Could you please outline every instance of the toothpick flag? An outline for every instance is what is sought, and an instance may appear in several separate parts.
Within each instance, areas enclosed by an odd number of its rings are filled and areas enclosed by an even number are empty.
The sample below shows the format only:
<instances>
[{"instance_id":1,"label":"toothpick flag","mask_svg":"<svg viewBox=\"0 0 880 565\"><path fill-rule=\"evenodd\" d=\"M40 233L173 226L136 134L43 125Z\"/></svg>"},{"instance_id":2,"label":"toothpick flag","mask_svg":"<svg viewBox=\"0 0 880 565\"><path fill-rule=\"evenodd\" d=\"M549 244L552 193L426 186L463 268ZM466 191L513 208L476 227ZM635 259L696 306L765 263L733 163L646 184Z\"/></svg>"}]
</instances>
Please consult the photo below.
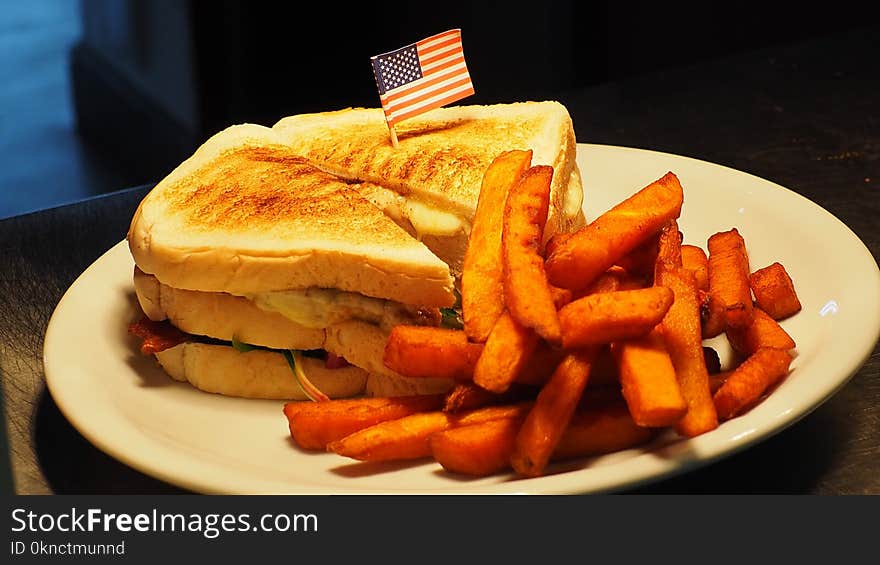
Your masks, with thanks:
<instances>
[{"instance_id":1,"label":"toothpick flag","mask_svg":"<svg viewBox=\"0 0 880 565\"><path fill-rule=\"evenodd\" d=\"M398 146L394 124L434 108L441 107L473 94L474 90L463 54L460 29L453 29L427 38L393 51L375 56L371 60L381 102L394 145Z\"/></svg>"}]
</instances>

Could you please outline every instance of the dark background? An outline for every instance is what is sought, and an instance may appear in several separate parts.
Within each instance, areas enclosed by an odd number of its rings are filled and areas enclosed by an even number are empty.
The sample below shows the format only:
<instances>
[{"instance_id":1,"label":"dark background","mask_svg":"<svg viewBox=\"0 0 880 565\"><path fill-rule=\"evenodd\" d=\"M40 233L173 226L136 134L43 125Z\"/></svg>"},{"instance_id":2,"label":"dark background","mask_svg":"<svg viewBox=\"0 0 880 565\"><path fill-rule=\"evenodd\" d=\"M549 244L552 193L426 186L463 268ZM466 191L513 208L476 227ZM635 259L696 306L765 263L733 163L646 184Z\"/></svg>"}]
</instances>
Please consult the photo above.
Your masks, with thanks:
<instances>
[{"instance_id":1,"label":"dark background","mask_svg":"<svg viewBox=\"0 0 880 565\"><path fill-rule=\"evenodd\" d=\"M368 58L456 26L462 28L465 53L477 94L460 103L487 103L549 98L564 100L575 90L781 43L789 43L860 28L872 21L856 7L836 3L833 13L800 3L787 6L769 3L694 4L554 1L508 2L392 2L326 3L139 0L42 0L4 5L0 21L0 218L92 195L159 180L209 136L227 125L246 121L270 125L286 114L379 104ZM579 141L606 142L588 129L590 115L574 123ZM717 88L727 88L739 78L733 72Z\"/></svg>"}]
</instances>

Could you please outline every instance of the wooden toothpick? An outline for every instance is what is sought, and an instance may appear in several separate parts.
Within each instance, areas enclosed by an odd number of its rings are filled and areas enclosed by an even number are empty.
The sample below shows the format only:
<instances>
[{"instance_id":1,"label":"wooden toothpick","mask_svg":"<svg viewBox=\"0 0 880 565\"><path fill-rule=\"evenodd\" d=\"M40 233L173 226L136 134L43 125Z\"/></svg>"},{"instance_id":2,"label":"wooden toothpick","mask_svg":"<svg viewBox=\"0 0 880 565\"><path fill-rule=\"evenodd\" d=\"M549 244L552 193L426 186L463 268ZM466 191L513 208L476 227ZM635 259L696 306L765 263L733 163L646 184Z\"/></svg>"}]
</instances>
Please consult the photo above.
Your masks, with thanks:
<instances>
[{"instance_id":1,"label":"wooden toothpick","mask_svg":"<svg viewBox=\"0 0 880 565\"><path fill-rule=\"evenodd\" d=\"M398 148L398 140L397 136L396 131L393 124L389 124L390 138L391 136L392 145L394 148Z\"/></svg>"}]
</instances>

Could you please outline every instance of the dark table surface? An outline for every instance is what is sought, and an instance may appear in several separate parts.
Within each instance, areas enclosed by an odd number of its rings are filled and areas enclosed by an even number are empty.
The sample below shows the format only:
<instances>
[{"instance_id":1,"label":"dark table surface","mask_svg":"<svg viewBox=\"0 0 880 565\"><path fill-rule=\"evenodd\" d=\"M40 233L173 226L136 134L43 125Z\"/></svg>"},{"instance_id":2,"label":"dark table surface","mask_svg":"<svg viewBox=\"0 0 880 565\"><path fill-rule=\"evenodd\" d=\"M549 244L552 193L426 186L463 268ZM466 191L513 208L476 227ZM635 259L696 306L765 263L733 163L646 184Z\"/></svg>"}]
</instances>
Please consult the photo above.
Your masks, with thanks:
<instances>
[{"instance_id":1,"label":"dark table surface","mask_svg":"<svg viewBox=\"0 0 880 565\"><path fill-rule=\"evenodd\" d=\"M739 169L776 182L810 199L838 217L860 237L877 261L880 249L880 29L876 28L769 48L559 95L571 112L579 141L650 149L694 157ZM0 363L13 474L16 493L175 493L181 490L126 467L89 444L62 416L46 389L42 364L43 337L51 313L66 289L89 264L124 237L131 215L148 187L140 187L0 222ZM880 354L876 345L869 359L842 390L801 421L756 446L689 473L643 486L629 493L759 493L880 494Z\"/></svg>"}]
</instances>

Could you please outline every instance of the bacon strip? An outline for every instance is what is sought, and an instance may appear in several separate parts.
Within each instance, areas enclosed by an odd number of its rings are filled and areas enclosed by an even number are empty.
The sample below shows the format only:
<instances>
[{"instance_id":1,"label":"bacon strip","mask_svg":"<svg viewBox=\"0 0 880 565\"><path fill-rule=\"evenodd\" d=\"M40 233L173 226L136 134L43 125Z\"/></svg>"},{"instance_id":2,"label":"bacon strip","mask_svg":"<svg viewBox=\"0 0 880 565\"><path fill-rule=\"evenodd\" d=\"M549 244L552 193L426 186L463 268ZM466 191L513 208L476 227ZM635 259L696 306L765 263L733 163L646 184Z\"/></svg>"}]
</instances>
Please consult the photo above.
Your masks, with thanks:
<instances>
[{"instance_id":1,"label":"bacon strip","mask_svg":"<svg viewBox=\"0 0 880 565\"><path fill-rule=\"evenodd\" d=\"M190 336L177 328L167 321L154 321L144 316L141 319L130 324L128 328L128 332L144 340L140 348L142 353L147 355L160 352L180 344L188 340Z\"/></svg>"}]
</instances>

